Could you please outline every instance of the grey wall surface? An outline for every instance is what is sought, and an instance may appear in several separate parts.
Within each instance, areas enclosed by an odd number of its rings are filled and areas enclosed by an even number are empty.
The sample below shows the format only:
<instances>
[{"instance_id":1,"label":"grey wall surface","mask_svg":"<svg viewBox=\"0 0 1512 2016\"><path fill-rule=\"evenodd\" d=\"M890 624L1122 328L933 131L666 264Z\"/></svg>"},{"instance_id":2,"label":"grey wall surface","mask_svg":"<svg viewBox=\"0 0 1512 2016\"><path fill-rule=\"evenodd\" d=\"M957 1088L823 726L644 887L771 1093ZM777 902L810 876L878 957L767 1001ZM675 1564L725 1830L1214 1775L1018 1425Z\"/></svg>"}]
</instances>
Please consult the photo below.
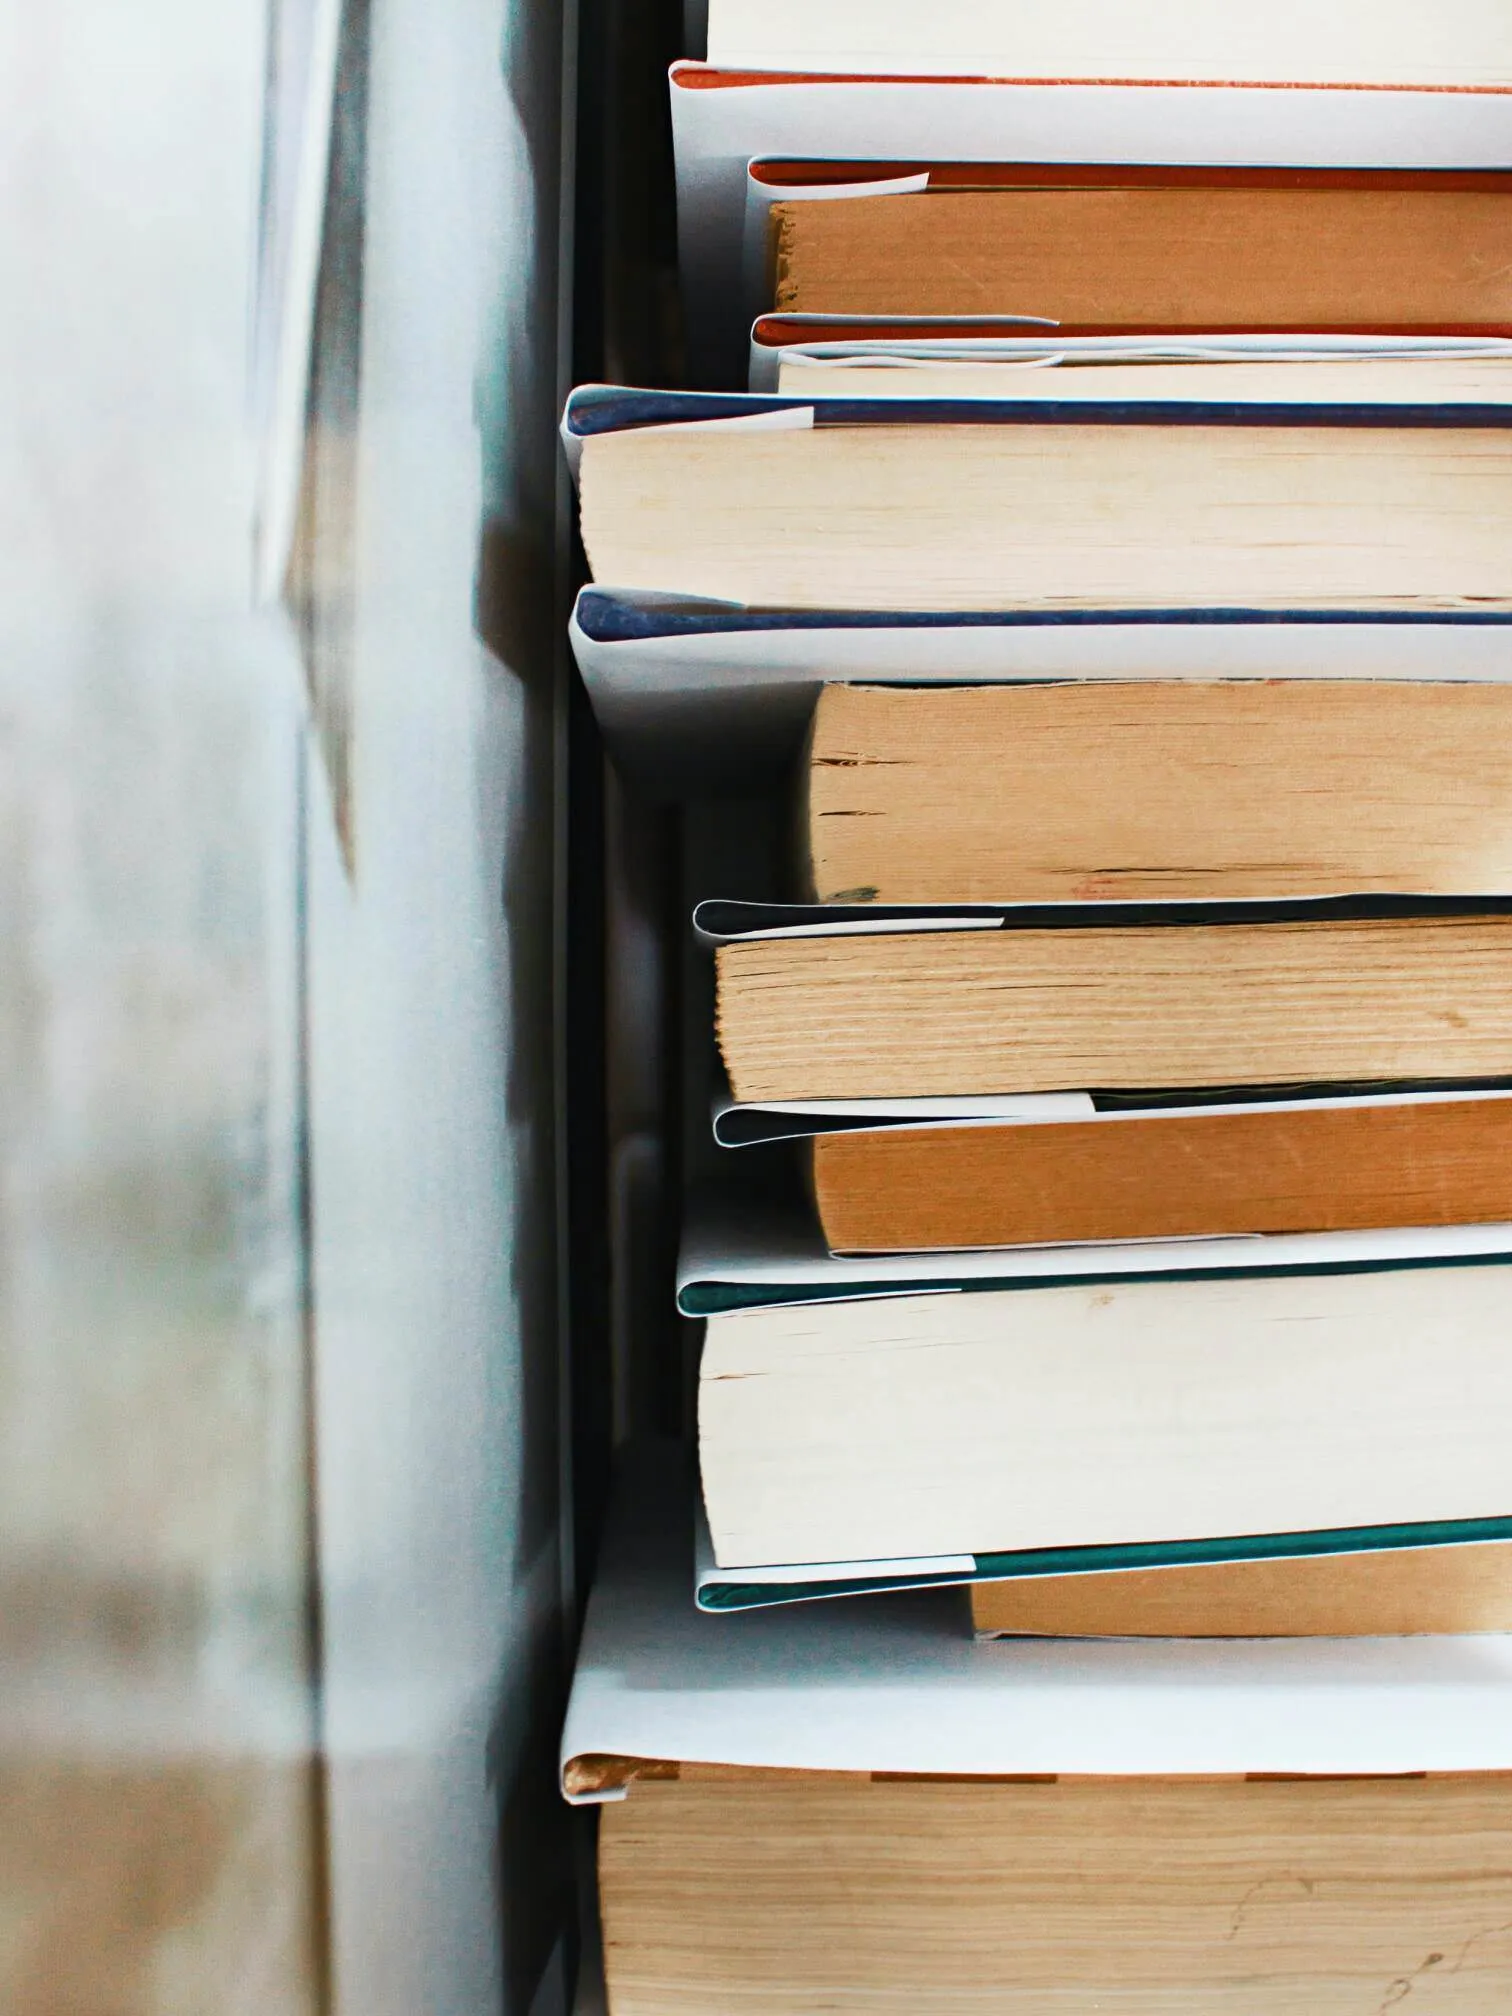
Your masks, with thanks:
<instances>
[{"instance_id":1,"label":"grey wall surface","mask_svg":"<svg viewBox=\"0 0 1512 2016\"><path fill-rule=\"evenodd\" d=\"M352 476L350 611L349 866L338 847L326 772L312 755L307 858L315 1366L335 2006L345 2016L433 2016L528 2008L566 1910L563 1818L555 1798L554 1753L562 1674L551 1056L553 678L560 9L541 0L372 0L358 383Z\"/></svg>"}]
</instances>

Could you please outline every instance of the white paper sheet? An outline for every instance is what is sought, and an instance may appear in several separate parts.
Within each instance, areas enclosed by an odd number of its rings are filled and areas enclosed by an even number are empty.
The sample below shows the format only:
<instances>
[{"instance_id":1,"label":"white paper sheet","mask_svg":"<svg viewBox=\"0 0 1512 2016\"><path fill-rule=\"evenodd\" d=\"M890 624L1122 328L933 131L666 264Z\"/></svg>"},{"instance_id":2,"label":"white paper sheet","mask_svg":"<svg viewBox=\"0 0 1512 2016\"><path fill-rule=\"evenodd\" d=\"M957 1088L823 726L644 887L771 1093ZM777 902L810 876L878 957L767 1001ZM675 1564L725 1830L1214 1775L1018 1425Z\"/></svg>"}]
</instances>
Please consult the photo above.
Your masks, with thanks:
<instances>
[{"instance_id":1,"label":"white paper sheet","mask_svg":"<svg viewBox=\"0 0 1512 2016\"><path fill-rule=\"evenodd\" d=\"M680 62L670 71L680 247L692 365L702 383L735 383L745 364L743 261L747 168L754 158L911 161L1009 161L1461 168L1512 166L1512 95L1490 91L929 81L833 79L797 81L779 74L731 87L709 88L717 70Z\"/></svg>"},{"instance_id":2,"label":"white paper sheet","mask_svg":"<svg viewBox=\"0 0 1512 2016\"><path fill-rule=\"evenodd\" d=\"M575 1758L603 1755L753 1767L997 1776L1018 1774L1385 1773L1512 1769L1512 1637L1278 1641L972 1641L964 1596L952 1590L787 1607L719 1617L699 1615L692 1602L691 1486L682 1452L664 1449L632 1464L623 1477L586 1622L560 1753L564 1779Z\"/></svg>"}]
</instances>

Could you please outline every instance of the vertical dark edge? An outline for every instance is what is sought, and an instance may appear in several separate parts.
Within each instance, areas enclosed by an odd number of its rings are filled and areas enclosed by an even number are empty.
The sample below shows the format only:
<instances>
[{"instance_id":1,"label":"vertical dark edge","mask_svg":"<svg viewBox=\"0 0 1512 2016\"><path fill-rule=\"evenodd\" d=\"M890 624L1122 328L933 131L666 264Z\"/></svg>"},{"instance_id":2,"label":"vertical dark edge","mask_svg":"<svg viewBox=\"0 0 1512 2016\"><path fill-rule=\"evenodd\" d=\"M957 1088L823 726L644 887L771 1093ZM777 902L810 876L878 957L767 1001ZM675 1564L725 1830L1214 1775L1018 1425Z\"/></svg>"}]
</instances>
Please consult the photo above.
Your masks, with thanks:
<instances>
[{"instance_id":1,"label":"vertical dark edge","mask_svg":"<svg viewBox=\"0 0 1512 2016\"><path fill-rule=\"evenodd\" d=\"M586 568L576 529L575 496L563 457L558 459L558 562L561 572L557 633L557 1030L562 1159L559 1173L561 1286L564 1333L564 1452L569 1488L563 1516L571 1522L572 1583L568 1593L574 1638L595 1555L610 1456L610 1426L604 1104L603 760L595 723L567 643L567 615ZM608 0L564 0L576 51L565 76L562 287L565 323L560 354L573 382L597 375L603 350L604 268L603 199Z\"/></svg>"},{"instance_id":2,"label":"vertical dark edge","mask_svg":"<svg viewBox=\"0 0 1512 2016\"><path fill-rule=\"evenodd\" d=\"M558 1396L560 1547L560 1582L564 1624L563 1659L570 1680L579 1603L574 1505L575 1475L571 1397L571 1275L569 1118L570 1112L566 1008L568 975L567 930L570 753L568 712L573 673L567 639L567 621L575 586L573 487L563 456L557 454L553 527L554 613L552 716L553 1047L554 1179L557 1294L560 1364ZM559 415L573 383L574 309L577 289L575 211L577 201L579 0L561 0L561 112L554 387Z\"/></svg>"},{"instance_id":3,"label":"vertical dark edge","mask_svg":"<svg viewBox=\"0 0 1512 2016\"><path fill-rule=\"evenodd\" d=\"M574 1651L607 1503L617 1415L624 1414L632 1430L662 1429L678 1411L673 1282L681 1184L676 1113L661 1112L660 1236L650 1265L664 1286L665 1315L642 1314L635 1323L634 1407L615 1391L611 1283L627 1258L612 1250L608 1037L614 979L607 958L605 758L593 715L565 638L572 595L589 571L576 532L575 496L563 462L559 462L557 536L560 619L556 693L555 945L558 1258L562 1336L563 1599L570 1648ZM683 52L683 0L563 0L564 71L560 292L562 401L573 383L612 380L661 386L683 382L667 65ZM680 823L675 813L635 800L612 828L651 885L667 1021L655 1035L672 1085L679 1029L675 984L679 961ZM596 1817L590 1808L577 1831L584 2009L596 2006Z\"/></svg>"},{"instance_id":4,"label":"vertical dark edge","mask_svg":"<svg viewBox=\"0 0 1512 2016\"><path fill-rule=\"evenodd\" d=\"M306 1487L306 1547L305 1662L309 1678L312 1750L308 1774L311 1835L311 1961L315 2007L326 2016L335 2009L333 1888L330 1821L329 1752L325 1680L316 1368L317 1331L313 1273L313 1187L311 1167L311 1055L309 953L309 765L312 758L304 722L297 726L293 754L296 833L294 908L297 1045L295 1064L296 1156L295 1170Z\"/></svg>"},{"instance_id":5,"label":"vertical dark edge","mask_svg":"<svg viewBox=\"0 0 1512 2016\"><path fill-rule=\"evenodd\" d=\"M605 1277L601 1196L596 1205L593 1172L603 1167L602 1141L593 1116L602 1110L601 1042L602 961L593 957L603 926L578 829L584 818L601 828L600 765L585 756L581 689L568 645L567 623L574 593L586 569L576 531L575 491L563 455L556 463L554 554L556 616L553 700L553 1013L558 1382L559 1544L564 1699L570 1685L596 1541L609 1456L606 1405L607 1367L600 1363L606 1331L604 1306L595 1288ZM558 212L556 393L558 415L574 382L592 374L600 349L603 306L600 204L605 77L601 58L604 0L561 0L561 147ZM572 1815L570 1846L577 1909L565 1932L563 1987L568 2008L578 2006L583 1975L597 1967L598 1933L595 1815ZM584 943L582 903L597 933Z\"/></svg>"},{"instance_id":6,"label":"vertical dark edge","mask_svg":"<svg viewBox=\"0 0 1512 2016\"><path fill-rule=\"evenodd\" d=\"M321 535L313 473L335 443L342 455L345 482L336 501L342 532L350 534L352 466L360 408L361 329L365 269L370 0L342 0L305 417L305 468L300 527L284 598L305 648L307 678L311 677L316 625L336 632L350 652L350 599L334 611L316 607L316 591L307 579ZM321 759L312 691L310 709L296 729L293 751L295 832L293 882L295 1197L305 1476L305 1656L310 1695L311 1955L315 2007L326 2013L336 2008L328 1702L326 1685L318 1410L318 1321L314 1277L310 872L313 764ZM275 137L271 129L276 11L270 8L264 183ZM350 546L342 539L337 597L351 597ZM329 784L339 823L343 819L344 780L334 769ZM338 833L344 864L351 873L350 831Z\"/></svg>"},{"instance_id":7,"label":"vertical dark edge","mask_svg":"<svg viewBox=\"0 0 1512 2016\"><path fill-rule=\"evenodd\" d=\"M672 1302L680 1191L677 1118L665 1105L654 1117L660 1138L659 1221L654 1253L616 1254L611 1229L610 1163L616 1121L605 1050L616 978L606 959L607 902L619 900L622 883L647 896L666 1013L663 1029L642 1039L656 1043L663 1082L676 1085L680 822L675 811L617 792L615 818L608 818L602 748L585 691L564 648L562 709L566 723L561 846L564 1126L566 1148L564 1290L568 1332L577 1593L590 1584L618 1419L633 1433L676 1431L678 1410ZM577 17L576 89L567 84L576 144L564 178L576 188L571 207L571 379L578 383L615 379L645 385L676 384L684 377L678 305L674 181L666 68L682 49L682 0L573 0ZM649 1274L650 1296L632 1291L634 1361L625 1391L616 1393L611 1282ZM575 503L564 473L568 588L587 578L586 561L571 525ZM605 848L616 848L618 874L606 897ZM646 1217L634 1217L644 1240Z\"/></svg>"}]
</instances>

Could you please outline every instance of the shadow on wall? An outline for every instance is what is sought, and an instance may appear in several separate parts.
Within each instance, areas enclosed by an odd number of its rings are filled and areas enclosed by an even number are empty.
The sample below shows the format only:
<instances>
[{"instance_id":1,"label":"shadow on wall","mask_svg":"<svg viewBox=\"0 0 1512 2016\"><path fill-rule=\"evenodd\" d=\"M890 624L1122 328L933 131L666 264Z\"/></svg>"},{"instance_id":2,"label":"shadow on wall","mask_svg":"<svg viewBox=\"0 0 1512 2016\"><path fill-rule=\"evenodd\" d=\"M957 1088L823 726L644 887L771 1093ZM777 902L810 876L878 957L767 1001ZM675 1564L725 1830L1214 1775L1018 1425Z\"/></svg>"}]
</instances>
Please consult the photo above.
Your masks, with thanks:
<instances>
[{"instance_id":1,"label":"shadow on wall","mask_svg":"<svg viewBox=\"0 0 1512 2016\"><path fill-rule=\"evenodd\" d=\"M520 688L511 714L524 741L513 762L517 785L506 826L500 890L509 946L510 1023L514 1037L507 1078L505 1120L513 1147L516 1221L512 1286L521 1339L518 1507L513 1582L527 1587L556 1552L573 1508L562 1500L563 1366L559 1347L558 1208L556 1061L556 917L559 732L567 696L562 653L565 582L559 535L561 500L556 419L559 394L560 154L563 25L556 7L540 4L506 8L500 54L516 192L476 390L484 513L477 568L475 622L499 678ZM558 1796L556 1755L575 1620L538 1612L489 1731L488 1766L496 1800L505 2008L523 2012L558 1992L542 1980L558 1951L570 1978L576 1947L573 1835L579 1830ZM481 817L496 799L499 777L488 747L480 747L474 782Z\"/></svg>"}]
</instances>

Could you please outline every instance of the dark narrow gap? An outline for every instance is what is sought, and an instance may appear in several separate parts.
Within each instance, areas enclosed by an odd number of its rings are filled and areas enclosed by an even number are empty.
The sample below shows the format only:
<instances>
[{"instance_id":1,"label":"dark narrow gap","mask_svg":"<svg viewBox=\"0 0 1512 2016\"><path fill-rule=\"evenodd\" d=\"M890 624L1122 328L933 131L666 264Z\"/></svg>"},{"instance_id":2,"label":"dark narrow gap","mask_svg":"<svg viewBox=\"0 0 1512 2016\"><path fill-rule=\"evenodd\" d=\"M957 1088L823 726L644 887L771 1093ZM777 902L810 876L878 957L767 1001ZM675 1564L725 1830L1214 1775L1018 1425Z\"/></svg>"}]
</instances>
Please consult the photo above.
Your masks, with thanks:
<instances>
[{"instance_id":1,"label":"dark narrow gap","mask_svg":"<svg viewBox=\"0 0 1512 2016\"><path fill-rule=\"evenodd\" d=\"M614 1442L623 1433L676 1432L682 1415L673 1289L680 1187L679 1116L680 820L675 811L608 784L598 731L575 669L568 672L566 1017L569 1291L574 1533L579 1593L590 1587ZM683 49L682 0L578 0L571 373L574 383L611 380L647 385L676 384L682 375L671 138L665 72ZM608 1064L613 1022L633 985L635 996L654 1002L657 1025L625 1028L624 1046L635 1051L632 1086ZM645 1149L630 1206L615 1195L631 1133ZM625 972L605 951L635 937L634 959L654 961L655 973ZM586 559L573 536L573 586L587 579ZM625 906L634 907L634 933L621 931Z\"/></svg>"},{"instance_id":2,"label":"dark narrow gap","mask_svg":"<svg viewBox=\"0 0 1512 2016\"><path fill-rule=\"evenodd\" d=\"M681 821L676 808L651 804L611 778L587 695L564 647L560 712L558 884L563 917L558 963L563 1157L557 1193L565 1221L561 1281L565 1335L564 1450L573 1640L592 1581L617 1441L632 1434L680 1432L682 1383L674 1289L680 1194ZM566 40L577 53L565 120L569 133L570 322L562 347L572 381L676 385L682 368L667 67L683 50L682 0L576 0ZM574 1837L580 1909L566 1974L591 1986L597 1963L596 1830L592 1812L580 1814ZM569 485L565 608L588 574Z\"/></svg>"}]
</instances>

